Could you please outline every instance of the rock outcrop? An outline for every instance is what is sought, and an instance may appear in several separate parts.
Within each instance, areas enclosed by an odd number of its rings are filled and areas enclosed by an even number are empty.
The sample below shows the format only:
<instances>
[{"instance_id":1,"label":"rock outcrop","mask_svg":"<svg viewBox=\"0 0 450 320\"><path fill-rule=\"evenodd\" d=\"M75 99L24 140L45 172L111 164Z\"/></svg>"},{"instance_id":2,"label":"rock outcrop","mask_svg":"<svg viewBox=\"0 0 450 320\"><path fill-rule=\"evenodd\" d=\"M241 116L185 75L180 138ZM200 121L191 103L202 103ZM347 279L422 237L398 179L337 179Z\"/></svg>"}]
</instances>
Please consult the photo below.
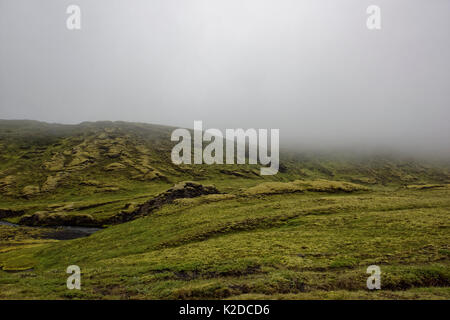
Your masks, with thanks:
<instances>
[{"instance_id":1,"label":"rock outcrop","mask_svg":"<svg viewBox=\"0 0 450 320\"><path fill-rule=\"evenodd\" d=\"M203 185L195 182L185 181L187 182L182 182L175 185L171 188L152 199L140 205L134 210L130 212L129 210L120 212L107 220L104 224L114 224L126 222L149 214L158 209L165 204L169 204L174 202L174 200L184 198L193 198L210 194L220 194L219 190L214 186L210 185Z\"/></svg>"},{"instance_id":2,"label":"rock outcrop","mask_svg":"<svg viewBox=\"0 0 450 320\"><path fill-rule=\"evenodd\" d=\"M87 214L71 215L56 213L37 212L29 215L26 215L21 218L19 223L24 225L31 226L76 226L93 227L98 226L101 224L92 217L92 216Z\"/></svg>"}]
</instances>

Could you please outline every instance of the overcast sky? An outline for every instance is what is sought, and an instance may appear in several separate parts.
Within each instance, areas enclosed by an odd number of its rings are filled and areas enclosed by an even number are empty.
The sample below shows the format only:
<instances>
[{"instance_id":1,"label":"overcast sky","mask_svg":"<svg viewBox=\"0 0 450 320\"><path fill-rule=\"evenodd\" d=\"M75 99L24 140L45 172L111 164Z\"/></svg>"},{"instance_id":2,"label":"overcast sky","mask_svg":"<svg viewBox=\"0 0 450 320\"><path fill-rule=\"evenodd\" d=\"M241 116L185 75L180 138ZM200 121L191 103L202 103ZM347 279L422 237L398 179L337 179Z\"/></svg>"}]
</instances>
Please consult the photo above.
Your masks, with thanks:
<instances>
[{"instance_id":1,"label":"overcast sky","mask_svg":"<svg viewBox=\"0 0 450 320\"><path fill-rule=\"evenodd\" d=\"M401 149L450 150L450 0L163 0L0 0L0 119L30 119L64 123L101 120L139 121L192 128L194 120L202 120L206 128L279 128L281 138L301 144L367 146L387 146ZM66 27L66 7L75 3L81 7L81 30L69 31ZM381 30L368 30L366 26L366 9L371 3L381 7Z\"/></svg>"}]
</instances>

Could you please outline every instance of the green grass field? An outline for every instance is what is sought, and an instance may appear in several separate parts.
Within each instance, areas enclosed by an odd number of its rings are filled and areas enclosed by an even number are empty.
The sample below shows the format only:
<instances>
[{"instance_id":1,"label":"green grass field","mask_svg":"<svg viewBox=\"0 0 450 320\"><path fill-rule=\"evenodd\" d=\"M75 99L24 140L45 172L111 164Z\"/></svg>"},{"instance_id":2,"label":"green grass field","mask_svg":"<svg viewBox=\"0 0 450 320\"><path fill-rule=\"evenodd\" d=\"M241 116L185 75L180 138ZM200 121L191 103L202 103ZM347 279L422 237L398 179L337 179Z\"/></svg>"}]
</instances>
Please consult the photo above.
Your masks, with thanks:
<instances>
[{"instance_id":1,"label":"green grass field","mask_svg":"<svg viewBox=\"0 0 450 320\"><path fill-rule=\"evenodd\" d=\"M244 166L178 168L167 161L164 150L170 150L162 138L168 131L150 126L126 124L87 124L81 127L60 127L32 122L28 124L5 122L0 131L1 164L0 169L0 220L17 223L21 226L0 225L0 299L450 299L450 198L449 175L447 167L402 160L363 158L349 160L345 158L299 157L291 153L282 158L283 172L273 177L259 177L256 167ZM129 222L113 224L107 220L118 213L126 215L178 182L192 179L203 185L215 185L220 193L174 199ZM71 240L56 240L49 235L53 229L46 226L85 221L105 228L89 236ZM369 291L366 286L366 268L377 264L381 269L381 290ZM66 269L70 264L81 267L81 290L68 290ZM59 177L53 188L49 177ZM31 134L35 140L26 139Z\"/></svg>"}]
</instances>

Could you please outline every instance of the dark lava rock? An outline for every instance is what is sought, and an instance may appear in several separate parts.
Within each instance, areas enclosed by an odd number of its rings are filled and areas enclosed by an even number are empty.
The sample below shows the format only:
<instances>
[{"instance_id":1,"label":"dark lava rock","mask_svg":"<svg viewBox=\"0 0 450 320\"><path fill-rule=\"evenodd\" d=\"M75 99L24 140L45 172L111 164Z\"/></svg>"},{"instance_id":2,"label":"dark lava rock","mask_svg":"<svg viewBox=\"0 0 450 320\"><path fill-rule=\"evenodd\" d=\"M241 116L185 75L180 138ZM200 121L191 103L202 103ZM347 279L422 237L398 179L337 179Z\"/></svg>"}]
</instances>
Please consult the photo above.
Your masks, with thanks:
<instances>
[{"instance_id":1,"label":"dark lava rock","mask_svg":"<svg viewBox=\"0 0 450 320\"><path fill-rule=\"evenodd\" d=\"M162 205L172 203L174 200L182 198L193 198L210 194L220 194L219 190L214 186L210 185L204 185L194 182L187 181L178 183L178 184L141 205L135 210L131 212L121 212L104 222L106 224L116 224L132 220L138 217L147 215L160 208Z\"/></svg>"},{"instance_id":2,"label":"dark lava rock","mask_svg":"<svg viewBox=\"0 0 450 320\"><path fill-rule=\"evenodd\" d=\"M84 226L88 227L99 226L99 222L94 219L91 215L85 214L76 215L56 214L49 214L38 212L33 214L23 216L20 220L19 224L30 226Z\"/></svg>"},{"instance_id":3,"label":"dark lava rock","mask_svg":"<svg viewBox=\"0 0 450 320\"><path fill-rule=\"evenodd\" d=\"M4 209L0 209L0 219L14 217L20 216L24 214L24 211L22 210L18 210Z\"/></svg>"}]
</instances>

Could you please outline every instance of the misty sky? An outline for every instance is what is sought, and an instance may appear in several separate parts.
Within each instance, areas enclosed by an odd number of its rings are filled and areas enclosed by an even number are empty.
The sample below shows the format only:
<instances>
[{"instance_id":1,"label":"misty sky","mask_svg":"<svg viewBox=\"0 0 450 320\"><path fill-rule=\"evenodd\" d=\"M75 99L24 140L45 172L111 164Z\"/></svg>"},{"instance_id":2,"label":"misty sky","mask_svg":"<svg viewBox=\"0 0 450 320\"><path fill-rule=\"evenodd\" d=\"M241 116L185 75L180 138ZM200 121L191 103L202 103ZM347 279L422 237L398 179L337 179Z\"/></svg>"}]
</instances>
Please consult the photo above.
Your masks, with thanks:
<instances>
[{"instance_id":1,"label":"misty sky","mask_svg":"<svg viewBox=\"0 0 450 320\"><path fill-rule=\"evenodd\" d=\"M145 122L192 128L194 120L203 120L206 128L279 128L281 138L303 145L384 146L405 150L450 151L450 0L162 0L0 0L0 119L30 119L64 123L101 120L119 120ZM69 32L66 27L66 7L74 3L81 7L82 30ZM381 7L382 29L377 32L366 28L366 8L373 3Z\"/></svg>"}]
</instances>

